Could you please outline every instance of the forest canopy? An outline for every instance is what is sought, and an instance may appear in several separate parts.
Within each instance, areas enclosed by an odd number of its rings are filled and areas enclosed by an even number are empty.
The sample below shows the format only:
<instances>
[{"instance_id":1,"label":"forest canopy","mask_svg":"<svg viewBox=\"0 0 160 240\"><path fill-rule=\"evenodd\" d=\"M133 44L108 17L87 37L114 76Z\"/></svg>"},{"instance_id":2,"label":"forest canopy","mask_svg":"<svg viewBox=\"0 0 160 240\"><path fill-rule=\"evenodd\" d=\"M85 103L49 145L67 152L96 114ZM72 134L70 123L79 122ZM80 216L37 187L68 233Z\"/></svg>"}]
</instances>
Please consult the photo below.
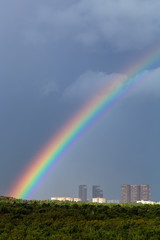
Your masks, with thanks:
<instances>
[{"instance_id":1,"label":"forest canopy","mask_svg":"<svg viewBox=\"0 0 160 240\"><path fill-rule=\"evenodd\" d=\"M133 239L137 240L146 239L146 240L151 239L156 240L160 239L160 205L125 204L109 204L85 203L81 202L77 203L71 202L64 202L45 200L39 201L33 200L29 201L16 199L7 197L0 197L0 240L5 240L12 239L21 240L25 239L30 240L57 240L84 239L88 240L111 239Z\"/></svg>"}]
</instances>

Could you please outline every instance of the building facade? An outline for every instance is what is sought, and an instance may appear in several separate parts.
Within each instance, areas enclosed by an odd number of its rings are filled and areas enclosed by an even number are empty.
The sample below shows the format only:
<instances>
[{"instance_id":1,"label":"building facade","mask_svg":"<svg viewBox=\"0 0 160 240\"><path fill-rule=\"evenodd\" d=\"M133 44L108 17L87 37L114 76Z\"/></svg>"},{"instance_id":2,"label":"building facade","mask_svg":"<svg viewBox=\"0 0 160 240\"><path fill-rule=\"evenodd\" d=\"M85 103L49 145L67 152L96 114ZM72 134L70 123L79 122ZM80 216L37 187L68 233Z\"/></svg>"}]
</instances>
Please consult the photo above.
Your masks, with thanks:
<instances>
[{"instance_id":1,"label":"building facade","mask_svg":"<svg viewBox=\"0 0 160 240\"><path fill-rule=\"evenodd\" d=\"M124 203L130 203L130 202L132 203L143 200L146 201L150 201L151 199L151 194L150 189L151 191L151 186L149 185L144 185L146 184L141 185L137 185L136 184L132 185L121 185L121 202Z\"/></svg>"},{"instance_id":2,"label":"building facade","mask_svg":"<svg viewBox=\"0 0 160 240\"><path fill-rule=\"evenodd\" d=\"M122 186L121 184L121 201L122 203L126 203L130 202L130 194L131 196L130 191L130 185L123 184Z\"/></svg>"},{"instance_id":3,"label":"building facade","mask_svg":"<svg viewBox=\"0 0 160 240\"><path fill-rule=\"evenodd\" d=\"M85 185L79 185L79 197L83 202L87 202L87 186Z\"/></svg>"},{"instance_id":4,"label":"building facade","mask_svg":"<svg viewBox=\"0 0 160 240\"><path fill-rule=\"evenodd\" d=\"M92 198L92 202L95 203L106 203L106 198Z\"/></svg>"},{"instance_id":5,"label":"building facade","mask_svg":"<svg viewBox=\"0 0 160 240\"><path fill-rule=\"evenodd\" d=\"M140 201L141 197L140 199L140 186L138 185L133 184L135 185L130 185L130 202L134 203L135 202Z\"/></svg>"},{"instance_id":6,"label":"building facade","mask_svg":"<svg viewBox=\"0 0 160 240\"><path fill-rule=\"evenodd\" d=\"M151 185L141 185L140 200L149 201L151 201Z\"/></svg>"},{"instance_id":7,"label":"building facade","mask_svg":"<svg viewBox=\"0 0 160 240\"><path fill-rule=\"evenodd\" d=\"M103 190L100 189L100 186L96 185L93 185L92 188L92 198L103 198Z\"/></svg>"},{"instance_id":8,"label":"building facade","mask_svg":"<svg viewBox=\"0 0 160 240\"><path fill-rule=\"evenodd\" d=\"M54 201L69 201L74 202L72 201L77 202L81 201L81 199L79 198L65 197L51 197L51 200Z\"/></svg>"}]
</instances>

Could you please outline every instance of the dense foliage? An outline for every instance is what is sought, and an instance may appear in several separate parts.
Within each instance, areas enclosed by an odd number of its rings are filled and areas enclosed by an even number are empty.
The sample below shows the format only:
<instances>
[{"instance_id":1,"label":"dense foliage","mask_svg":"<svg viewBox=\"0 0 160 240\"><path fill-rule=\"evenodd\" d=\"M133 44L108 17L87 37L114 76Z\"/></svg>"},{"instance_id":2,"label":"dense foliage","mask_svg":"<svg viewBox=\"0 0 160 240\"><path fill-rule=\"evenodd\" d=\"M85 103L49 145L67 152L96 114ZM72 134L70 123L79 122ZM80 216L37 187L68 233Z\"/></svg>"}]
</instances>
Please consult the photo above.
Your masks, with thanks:
<instances>
[{"instance_id":1,"label":"dense foliage","mask_svg":"<svg viewBox=\"0 0 160 240\"><path fill-rule=\"evenodd\" d=\"M68 240L72 239L76 240L80 239L93 240L106 239L123 240L127 239L140 240L148 239L156 240L160 239L160 205L123 204L107 204L77 203L50 201L35 201L17 200L12 198L0 197L0 240L21 240L25 239L30 240Z\"/></svg>"}]
</instances>

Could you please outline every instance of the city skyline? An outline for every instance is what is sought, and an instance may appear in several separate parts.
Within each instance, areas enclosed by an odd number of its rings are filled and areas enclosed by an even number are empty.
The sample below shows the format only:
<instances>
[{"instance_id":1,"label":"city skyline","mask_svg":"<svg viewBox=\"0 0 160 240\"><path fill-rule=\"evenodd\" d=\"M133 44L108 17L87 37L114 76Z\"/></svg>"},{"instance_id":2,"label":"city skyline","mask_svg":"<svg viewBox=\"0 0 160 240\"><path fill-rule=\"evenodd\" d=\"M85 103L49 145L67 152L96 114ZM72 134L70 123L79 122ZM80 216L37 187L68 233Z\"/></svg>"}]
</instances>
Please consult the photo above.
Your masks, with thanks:
<instances>
[{"instance_id":1,"label":"city skyline","mask_svg":"<svg viewBox=\"0 0 160 240\"><path fill-rule=\"evenodd\" d=\"M54 196L50 198L52 199L50 200L59 200L63 199L63 201L65 200L74 201L78 201L91 202L94 198L96 203L96 199L106 199L107 204L108 203L135 203L139 201L148 201L148 202L153 200L151 197L151 185L147 184L122 184L121 187L121 191L120 195L118 199L111 199L109 195L107 193L103 194L103 190L102 189L101 190L99 185L95 185L89 186L85 184L83 184L78 186L78 190L77 194L70 196L72 195L66 195L65 198L63 193L62 193L57 197L54 193Z\"/></svg>"},{"instance_id":2,"label":"city skyline","mask_svg":"<svg viewBox=\"0 0 160 240\"><path fill-rule=\"evenodd\" d=\"M142 201L140 200L147 201L151 201L151 185L147 184L143 184L139 185L135 184L127 185L129 184L122 184L121 187L121 202L124 203L136 203L138 201Z\"/></svg>"}]
</instances>

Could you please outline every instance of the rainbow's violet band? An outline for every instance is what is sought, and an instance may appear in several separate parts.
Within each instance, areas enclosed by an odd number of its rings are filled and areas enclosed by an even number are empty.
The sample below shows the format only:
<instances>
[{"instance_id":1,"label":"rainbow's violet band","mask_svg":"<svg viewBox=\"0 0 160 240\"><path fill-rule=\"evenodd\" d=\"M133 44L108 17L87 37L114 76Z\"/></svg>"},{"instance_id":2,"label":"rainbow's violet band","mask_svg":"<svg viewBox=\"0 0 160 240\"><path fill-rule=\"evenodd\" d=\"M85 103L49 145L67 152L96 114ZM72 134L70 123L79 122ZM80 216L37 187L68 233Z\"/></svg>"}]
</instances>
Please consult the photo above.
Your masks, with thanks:
<instances>
[{"instance_id":1,"label":"rainbow's violet band","mask_svg":"<svg viewBox=\"0 0 160 240\"><path fill-rule=\"evenodd\" d=\"M48 175L50 169L52 169L58 162L67 152L72 146L75 141L84 133L87 128L91 126L98 117L105 111L112 107L114 103L118 101L126 93L139 83L142 79L146 79L148 77L148 73L144 74L139 74L149 67L151 67L156 63L159 58L159 52L157 52L157 48L155 48L139 61L138 61L128 69L125 73L127 77L120 75L119 79L114 79L111 84L107 86L88 102L84 106L80 111L69 120L51 140L30 163L11 188L11 189L7 194L14 197L19 198L28 198L30 194L41 181L43 179Z\"/></svg>"}]
</instances>

